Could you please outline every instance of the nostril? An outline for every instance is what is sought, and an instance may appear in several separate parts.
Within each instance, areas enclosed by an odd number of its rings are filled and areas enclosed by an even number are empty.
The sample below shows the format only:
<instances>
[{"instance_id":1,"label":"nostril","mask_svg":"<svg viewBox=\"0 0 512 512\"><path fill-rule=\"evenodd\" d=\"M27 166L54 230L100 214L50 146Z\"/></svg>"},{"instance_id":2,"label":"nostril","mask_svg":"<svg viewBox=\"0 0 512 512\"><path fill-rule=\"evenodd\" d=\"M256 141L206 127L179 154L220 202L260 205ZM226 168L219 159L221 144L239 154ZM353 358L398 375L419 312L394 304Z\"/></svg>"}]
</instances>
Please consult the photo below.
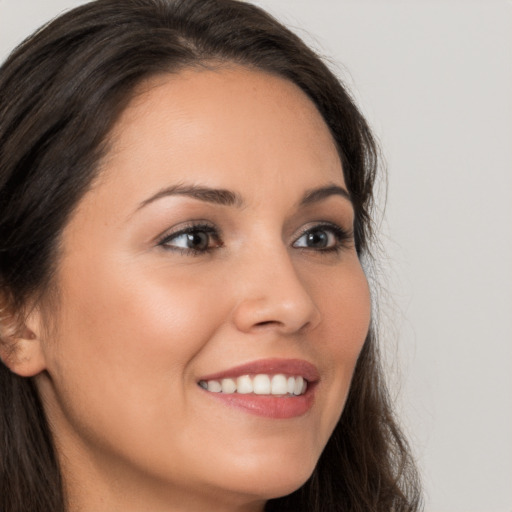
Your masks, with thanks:
<instances>
[{"instance_id":1,"label":"nostril","mask_svg":"<svg viewBox=\"0 0 512 512\"><path fill-rule=\"evenodd\" d=\"M312 324L308 321L300 326L298 324L294 325L290 325L289 323L283 322L276 320L269 320L256 323L252 327L258 329L272 328L276 329L284 333L288 332L292 332L297 333L306 331Z\"/></svg>"},{"instance_id":2,"label":"nostril","mask_svg":"<svg viewBox=\"0 0 512 512\"><path fill-rule=\"evenodd\" d=\"M271 321L265 321L257 323L256 326L259 326L263 327L268 325L272 325L279 324L280 322L269 320Z\"/></svg>"}]
</instances>

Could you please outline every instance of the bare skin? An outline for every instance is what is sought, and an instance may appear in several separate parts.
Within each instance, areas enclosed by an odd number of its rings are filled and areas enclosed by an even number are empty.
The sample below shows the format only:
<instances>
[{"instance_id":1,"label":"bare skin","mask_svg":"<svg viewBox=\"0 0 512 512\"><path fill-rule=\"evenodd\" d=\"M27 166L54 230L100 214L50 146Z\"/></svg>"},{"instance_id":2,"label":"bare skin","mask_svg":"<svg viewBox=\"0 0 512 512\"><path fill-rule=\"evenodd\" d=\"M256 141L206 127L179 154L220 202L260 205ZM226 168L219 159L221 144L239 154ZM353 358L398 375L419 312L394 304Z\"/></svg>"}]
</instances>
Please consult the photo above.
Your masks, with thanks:
<instances>
[{"instance_id":1,"label":"bare skin","mask_svg":"<svg viewBox=\"0 0 512 512\"><path fill-rule=\"evenodd\" d=\"M262 511L266 500L292 492L308 479L343 409L354 368L370 323L370 300L367 282L356 253L352 235L354 213L331 134L311 101L294 85L283 79L238 67L224 67L214 71L187 70L175 76L159 76L143 86L119 120L112 134L112 147L103 164L99 180L82 200L64 231L57 279L60 306L51 317L52 330L44 329L46 319L36 312L29 318L29 326L40 355L24 373L34 375L55 435L71 512L127 512ZM267 417L230 406L198 385L203 376L267 358L308 361L319 371L312 406L304 413L285 419ZM198 187L226 191L230 193L197 194ZM304 200L316 188L324 190L314 200Z\"/></svg>"}]
</instances>

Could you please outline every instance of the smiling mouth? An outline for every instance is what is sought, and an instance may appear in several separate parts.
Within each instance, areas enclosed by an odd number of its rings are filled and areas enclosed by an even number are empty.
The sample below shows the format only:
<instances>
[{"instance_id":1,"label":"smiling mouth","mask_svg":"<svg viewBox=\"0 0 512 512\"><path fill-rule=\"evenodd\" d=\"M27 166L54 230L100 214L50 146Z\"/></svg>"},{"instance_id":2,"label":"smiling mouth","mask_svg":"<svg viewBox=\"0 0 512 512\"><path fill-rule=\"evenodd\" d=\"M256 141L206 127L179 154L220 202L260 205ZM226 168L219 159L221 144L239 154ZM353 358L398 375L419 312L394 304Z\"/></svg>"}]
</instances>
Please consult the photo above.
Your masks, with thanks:
<instances>
[{"instance_id":1,"label":"smiling mouth","mask_svg":"<svg viewBox=\"0 0 512 512\"><path fill-rule=\"evenodd\" d=\"M287 376L283 374L257 374L255 375L243 375L238 377L206 380L202 380L198 382L200 387L210 392L226 394L255 395L262 395L282 397L290 397L304 395L308 387L308 382L303 376Z\"/></svg>"},{"instance_id":2,"label":"smiling mouth","mask_svg":"<svg viewBox=\"0 0 512 512\"><path fill-rule=\"evenodd\" d=\"M318 369L310 362L300 359L278 358L256 360L215 373L201 376L197 383L205 395L226 406L241 410L250 414L272 419L290 419L305 416L313 407L320 376Z\"/></svg>"}]
</instances>

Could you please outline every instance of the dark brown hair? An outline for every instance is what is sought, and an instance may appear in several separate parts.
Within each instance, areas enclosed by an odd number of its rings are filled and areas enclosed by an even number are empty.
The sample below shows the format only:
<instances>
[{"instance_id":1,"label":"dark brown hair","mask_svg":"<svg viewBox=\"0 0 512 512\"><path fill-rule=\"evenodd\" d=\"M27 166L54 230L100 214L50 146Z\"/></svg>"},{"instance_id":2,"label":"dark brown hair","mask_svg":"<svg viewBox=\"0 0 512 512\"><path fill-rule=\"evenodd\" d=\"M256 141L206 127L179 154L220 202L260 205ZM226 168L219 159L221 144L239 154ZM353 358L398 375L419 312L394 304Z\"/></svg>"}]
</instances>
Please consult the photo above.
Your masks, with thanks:
<instances>
[{"instance_id":1,"label":"dark brown hair","mask_svg":"<svg viewBox=\"0 0 512 512\"><path fill-rule=\"evenodd\" d=\"M59 236L70 215L94 179L101 157L107 152L106 137L141 81L160 73L176 73L184 68L226 62L258 69L286 78L300 87L313 101L329 127L336 142L355 211L355 235L358 255L366 258L373 235L371 219L372 193L378 158L373 136L346 89L315 53L296 36L260 8L234 0L97 0L66 13L31 36L12 53L0 70L0 298L12 311L22 312L27 305L44 299L51 287L59 249ZM405 441L395 421L379 363L377 346L372 326L359 358L345 409L310 479L296 493L267 502L267 511L413 512L420 509L417 475ZM31 379L18 377L0 362L0 511L5 512L64 512L66 508L58 460L43 408Z\"/></svg>"}]
</instances>

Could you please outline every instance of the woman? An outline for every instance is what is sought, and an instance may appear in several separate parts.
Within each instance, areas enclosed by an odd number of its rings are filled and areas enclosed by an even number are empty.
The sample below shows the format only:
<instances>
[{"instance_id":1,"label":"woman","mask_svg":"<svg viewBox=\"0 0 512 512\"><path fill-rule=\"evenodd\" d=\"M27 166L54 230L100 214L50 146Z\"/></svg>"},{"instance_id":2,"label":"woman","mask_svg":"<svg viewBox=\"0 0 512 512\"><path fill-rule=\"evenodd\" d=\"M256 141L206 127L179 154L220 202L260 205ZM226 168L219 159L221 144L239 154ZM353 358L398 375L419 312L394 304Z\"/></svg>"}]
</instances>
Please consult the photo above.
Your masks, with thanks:
<instances>
[{"instance_id":1,"label":"woman","mask_svg":"<svg viewBox=\"0 0 512 512\"><path fill-rule=\"evenodd\" d=\"M367 259L372 232L370 215L377 154L371 133L346 91L321 61L293 34L255 6L230 0L98 0L67 13L31 37L9 57L0 72L0 137L1 429L1 511L262 511L411 511L419 509L418 485L407 447L394 420L379 367L370 310L370 296L361 261Z\"/></svg>"}]
</instances>

